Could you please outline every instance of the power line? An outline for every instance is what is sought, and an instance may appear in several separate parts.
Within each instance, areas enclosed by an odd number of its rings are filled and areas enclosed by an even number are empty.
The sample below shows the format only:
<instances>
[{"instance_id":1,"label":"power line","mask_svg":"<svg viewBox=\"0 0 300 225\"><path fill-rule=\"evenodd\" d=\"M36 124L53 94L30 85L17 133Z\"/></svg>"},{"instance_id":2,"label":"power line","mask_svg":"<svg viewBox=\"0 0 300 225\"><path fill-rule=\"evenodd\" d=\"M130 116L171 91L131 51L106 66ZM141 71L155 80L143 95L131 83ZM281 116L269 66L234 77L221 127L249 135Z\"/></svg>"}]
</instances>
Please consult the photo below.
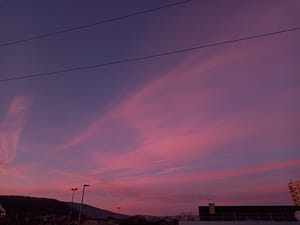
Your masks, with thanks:
<instances>
[{"instance_id":1,"label":"power line","mask_svg":"<svg viewBox=\"0 0 300 225\"><path fill-rule=\"evenodd\" d=\"M61 34L89 28L95 26L101 25L107 23L118 21L127 18L145 14L164 9L183 4L193 1L194 0L182 0L184 1L179 1L161 6L150 9L137 12L136 12L122 16L112 18L93 23L91 23L83 25L59 30L54 32L48 33L43 34L26 38L8 42L2 43L0 43L0 47L10 46L13 45L31 41L48 37Z\"/></svg>"},{"instance_id":2,"label":"power line","mask_svg":"<svg viewBox=\"0 0 300 225\"><path fill-rule=\"evenodd\" d=\"M245 37L241 38L212 43L210 44L197 46L190 48L181 49L177 50L158 53L155 54L138 57L109 62L83 66L64 69L46 72L36 73L25 75L20 76L16 76L9 78L4 79L0 79L0 82L6 82L16 80L26 79L30 78L41 77L49 76L57 74L61 74L69 72L84 70L88 69L108 66L118 64L127 63L135 61L139 61L154 58L170 55L193 51L211 47L224 45L232 43L244 41L254 39L270 36L278 35L284 33L300 30L300 27L296 27L294 28L286 29L273 32L266 33L255 35Z\"/></svg>"}]
</instances>

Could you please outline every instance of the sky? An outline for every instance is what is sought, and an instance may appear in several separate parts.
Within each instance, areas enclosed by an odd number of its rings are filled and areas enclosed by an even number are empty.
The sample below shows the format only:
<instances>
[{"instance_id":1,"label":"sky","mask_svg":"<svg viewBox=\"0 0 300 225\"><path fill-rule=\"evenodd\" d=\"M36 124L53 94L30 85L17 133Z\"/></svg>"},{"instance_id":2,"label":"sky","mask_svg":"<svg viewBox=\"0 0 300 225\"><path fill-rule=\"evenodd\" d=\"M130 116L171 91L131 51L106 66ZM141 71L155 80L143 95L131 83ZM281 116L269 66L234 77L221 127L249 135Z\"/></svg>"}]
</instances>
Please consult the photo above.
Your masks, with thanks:
<instances>
[{"instance_id":1,"label":"sky","mask_svg":"<svg viewBox=\"0 0 300 225\"><path fill-rule=\"evenodd\" d=\"M90 184L85 193L84 203L112 211L119 211L124 214L175 215L186 213L197 213L197 207L212 201L217 205L292 205L287 186L288 181L300 179L300 31L294 31L277 35L145 60L42 77L0 83L0 195L21 195L52 198L70 202L73 187L80 188L75 194L75 201L80 202L83 184ZM299 0L260 0L248 1L194 0L187 3L150 13L67 33L0 48L0 79L12 77L121 60L197 46L300 26ZM119 0L91 1L64 0L34 1L0 0L0 44L67 28L92 23L156 7L176 1Z\"/></svg>"}]
</instances>

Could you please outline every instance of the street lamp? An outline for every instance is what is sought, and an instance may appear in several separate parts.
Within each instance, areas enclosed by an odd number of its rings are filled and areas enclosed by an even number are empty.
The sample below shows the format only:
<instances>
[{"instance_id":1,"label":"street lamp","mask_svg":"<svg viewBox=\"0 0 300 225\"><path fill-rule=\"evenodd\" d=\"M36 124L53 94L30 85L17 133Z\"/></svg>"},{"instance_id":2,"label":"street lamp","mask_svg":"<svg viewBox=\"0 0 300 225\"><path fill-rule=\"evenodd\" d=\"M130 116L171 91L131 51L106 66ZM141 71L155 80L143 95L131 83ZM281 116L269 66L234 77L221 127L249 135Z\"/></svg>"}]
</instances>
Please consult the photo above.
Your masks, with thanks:
<instances>
[{"instance_id":1,"label":"street lamp","mask_svg":"<svg viewBox=\"0 0 300 225\"><path fill-rule=\"evenodd\" d=\"M77 225L80 225L80 222L82 210L83 202L85 190L85 188L91 186L87 184L84 184L83 187L83 189L81 201L79 213L78 221Z\"/></svg>"},{"instance_id":2,"label":"street lamp","mask_svg":"<svg viewBox=\"0 0 300 225\"><path fill-rule=\"evenodd\" d=\"M71 223L72 207L73 209L74 195L75 191L79 190L77 189L79 188L71 188L72 193L72 197L71 202L69 214L68 225L72 224Z\"/></svg>"}]
</instances>

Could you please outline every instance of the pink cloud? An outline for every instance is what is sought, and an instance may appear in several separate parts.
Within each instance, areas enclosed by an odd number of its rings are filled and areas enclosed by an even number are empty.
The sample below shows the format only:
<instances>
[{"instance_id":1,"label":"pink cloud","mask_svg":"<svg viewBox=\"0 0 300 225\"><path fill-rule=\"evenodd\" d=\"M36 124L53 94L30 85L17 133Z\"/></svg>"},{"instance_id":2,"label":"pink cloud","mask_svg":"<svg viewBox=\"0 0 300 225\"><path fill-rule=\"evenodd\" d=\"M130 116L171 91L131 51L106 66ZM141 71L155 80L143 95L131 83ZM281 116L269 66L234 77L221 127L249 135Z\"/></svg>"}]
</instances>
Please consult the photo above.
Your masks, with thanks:
<instances>
[{"instance_id":1,"label":"pink cloud","mask_svg":"<svg viewBox=\"0 0 300 225\"><path fill-rule=\"evenodd\" d=\"M0 164L7 164L11 163L15 159L18 146L19 142L20 136L27 122L28 112L30 108L33 103L33 98L30 96L16 96L11 103L8 108L7 115L0 122Z\"/></svg>"},{"instance_id":2,"label":"pink cloud","mask_svg":"<svg viewBox=\"0 0 300 225\"><path fill-rule=\"evenodd\" d=\"M33 102L33 98L30 96L16 96L13 100L9 106L7 114L9 115L7 116L16 116L17 114L26 112L31 106Z\"/></svg>"},{"instance_id":3,"label":"pink cloud","mask_svg":"<svg viewBox=\"0 0 300 225\"><path fill-rule=\"evenodd\" d=\"M102 115L94 121L85 129L72 139L60 147L65 149L74 147L83 143L93 138L103 132L103 127L105 127L115 120L122 120L126 121L136 128L143 130L148 128L144 126L153 126L161 124L161 120L167 120L173 115L161 112L169 105L172 107L169 111L177 105L176 100L182 104L182 109L186 111L191 109L190 102L200 97L199 101L203 100L213 93L212 90L206 90L200 92L196 86L192 87L192 90L189 90L190 86L194 81L199 82L199 76L205 79L211 74L209 72L215 71L227 63L232 63L237 60L250 54L256 52L252 49L248 49L247 55L244 51L240 52L221 54L205 59L197 54L193 55L182 62L173 69L161 75L159 79L155 80L125 96L125 97L121 103L113 107L111 107ZM185 99L189 99L184 106L183 102ZM172 114L177 113L178 109ZM176 90L178 94L174 93ZM218 91L217 89L213 91Z\"/></svg>"},{"instance_id":4,"label":"pink cloud","mask_svg":"<svg viewBox=\"0 0 300 225\"><path fill-rule=\"evenodd\" d=\"M264 139L258 144L279 147L285 147L297 143L297 135L294 131L298 125L297 112L278 106L278 102L283 101L295 96L297 91L277 91L266 96L258 97L255 102L227 114L218 115L218 110L230 110L230 104L236 104L232 99L239 100L237 96L242 92L246 95L253 95L253 88L267 82L272 78L273 74L268 74L264 77L244 75L240 73L230 72L222 73L232 67L236 70L242 69L241 62L255 60L259 63L260 58L264 58L270 53L264 48L258 48L255 43L256 49L252 45L232 49L226 52L213 54L206 58L199 54L194 54L178 65L174 69L163 74L157 79L130 93L117 105L112 107L88 126L76 136L62 145L65 150L85 144L85 148L90 156L90 165L94 165L94 169L88 170L92 174L122 171L122 175L147 172L156 169L161 169L160 173L164 173L189 162L206 156L229 144L253 136L263 135ZM138 135L136 139L136 146L117 154L113 151L97 153L102 149L96 145L94 140L105 141L104 136L115 135L116 130L120 130L121 122L128 128L135 130ZM115 148L123 147L115 145ZM90 140L93 144L89 145Z\"/></svg>"},{"instance_id":5,"label":"pink cloud","mask_svg":"<svg viewBox=\"0 0 300 225\"><path fill-rule=\"evenodd\" d=\"M81 188L79 184L87 182L92 185L86 192L85 202L104 209L116 210L116 205L121 205L123 213L135 214L138 213L151 213L156 215L177 214L183 211L196 211L198 205L208 203L211 193L205 192L201 186L218 179L234 179L238 177L247 177L251 174L270 172L299 166L300 160L294 160L275 163L265 164L249 167L223 170L199 173L201 172L178 174L163 174L159 176L156 175L152 177L131 179L122 179L114 181L108 181L102 180L94 176L89 176L84 173L68 173L57 170L47 175L47 183L40 179L36 180L36 183L26 182L22 185L22 189L16 188L9 188L9 186L1 186L1 192L5 194L15 194L54 198L58 198L62 200L69 201L71 196L70 187L79 187L80 189L76 194L75 201L80 202ZM233 205L238 204L258 204L257 199L256 202L246 198L245 196L251 196L254 198L258 196L262 196L261 203L271 203L264 196L279 196L282 201L282 193L287 192L287 188L284 183L265 183L261 185L256 182L249 184L245 183L246 187L227 186L232 182L225 182L221 189L216 188L209 190L216 195L216 203ZM174 188L180 184L184 183L185 185L179 189ZM157 188L158 184L164 188ZM78 179L70 182L74 178ZM193 184L196 180L197 185ZM273 190L271 194L270 190Z\"/></svg>"},{"instance_id":6,"label":"pink cloud","mask_svg":"<svg viewBox=\"0 0 300 225\"><path fill-rule=\"evenodd\" d=\"M164 138L171 131L180 134L188 132L195 129L199 124L204 125L211 110L218 103L223 104L224 98L230 88L225 89L219 86L213 84L213 87L207 87L207 82L214 73L220 74L223 68L234 64L238 64L240 60L248 60L253 57L258 53L262 53L259 49L249 48L218 54L207 59L202 59L202 55L194 55L180 64L173 70L162 75L159 79L152 82L128 95L121 103L114 107L109 109L105 114L100 116L85 129L72 139L64 144L62 148L72 148L99 136L104 132L111 132L102 128L107 127L114 121L122 120L139 131L146 138L152 137L155 141L160 137ZM231 86L242 86L249 82L245 77L241 77L236 74L226 74L227 80L236 80ZM217 75L216 79L220 78L224 79L222 75ZM176 121L176 128L174 125L173 121ZM167 130L167 126L163 127L164 124L169 125Z\"/></svg>"},{"instance_id":7,"label":"pink cloud","mask_svg":"<svg viewBox=\"0 0 300 225\"><path fill-rule=\"evenodd\" d=\"M143 212L168 212L168 207L173 204L190 210L191 203L184 203L177 199L187 199L196 206L196 198L208 201L209 191L216 191L215 182L238 180L242 183L247 177L256 175L261 179L283 171L288 174L289 169L296 169L299 164L299 154L289 151L290 157L296 159L278 162L278 158L272 157L262 159L268 163L253 162L254 166L247 166L247 157L256 155L273 156L281 149L292 148L299 145L298 134L299 121L297 108L287 102L299 95L299 87L295 86L281 89L267 89L270 82L278 82L277 72L260 65L274 52L263 44L251 43L242 46L222 49L222 53L217 51L213 54L195 54L160 76L124 96L120 103L108 108L106 112L102 114L59 148L71 151L76 148L84 150L88 162L81 162L85 167L83 172L62 174L61 177L68 177L67 181L87 182L91 183L90 196L86 199L101 208L101 203L97 202L97 196L101 195L106 207L116 208L113 202L121 201L128 212L135 212L139 209ZM216 170L211 164L213 155L223 154L226 158L226 152L232 153L231 166L220 161ZM121 139L131 130L135 133L130 137L134 141L122 145ZM235 194L218 192L220 199L225 202ZM244 150L244 143L250 138L256 139L251 144L251 149ZM247 189L240 187L236 190L237 196L244 195ZM203 171L189 166L198 161ZM267 188L253 191L253 196L259 192L266 194ZM281 187L272 194L284 193L284 189ZM229 185L223 184L224 189L233 190L228 181ZM238 167L233 164L240 160L245 160L245 166L241 161ZM148 205L159 205L160 209L150 208ZM109 150L101 143L109 143ZM280 79L289 81L287 76ZM237 149L230 149L233 144ZM235 146L240 144L240 150ZM162 204L161 199L167 202ZM262 67L265 71L260 71Z\"/></svg>"},{"instance_id":8,"label":"pink cloud","mask_svg":"<svg viewBox=\"0 0 300 225\"><path fill-rule=\"evenodd\" d=\"M45 195L49 197L56 196L61 196L62 199L66 199L68 192L70 186L75 186L81 183L87 183L91 184L86 197L86 202L94 205L100 207L114 210L116 204L122 204L124 208L124 212L130 213L135 212L136 214L140 208L144 213L149 212L155 213L158 215L165 213L175 212L179 213L178 210L191 209L201 202L207 203L212 193L217 194L217 202L220 204L245 204L251 202L244 198L240 198L240 201L234 201L228 202L229 198L235 199L243 195L247 192L248 188L252 187L251 196L262 196L269 193L268 188L272 190L272 185L279 186L274 193L278 196L282 196L285 191L283 187L287 184L277 181L260 184L256 181L250 183L244 182L245 187L241 186L235 186L234 181L238 180L243 183L242 178L246 181L250 175L265 176L273 176L276 172L298 167L300 160L290 160L281 162L260 164L252 166L203 172L186 172L178 171L174 174L172 173L148 175L145 177L121 177L112 181L102 179L94 175L89 175L84 172L80 173L71 172L53 171L53 174L47 176L48 181L47 185L40 185L35 189L27 189L32 194L40 196ZM216 186L215 182L223 180L221 190ZM159 205L160 211L153 210L150 205ZM207 185L211 183L212 187L208 190L202 187ZM48 186L55 187L51 192ZM52 182L52 175L57 177ZM266 201L266 199L261 198L261 202ZM173 208L166 207L171 204ZM101 201L98 200L101 195Z\"/></svg>"},{"instance_id":9,"label":"pink cloud","mask_svg":"<svg viewBox=\"0 0 300 225\"><path fill-rule=\"evenodd\" d=\"M238 140L242 140L250 136L255 136L260 135L265 137L259 144L277 148L279 147L284 148L297 143L297 135L291 127L295 126L295 122L297 119L297 115L289 112L275 111L270 107L270 114L264 111L257 117L258 111L244 113L238 116L231 117L213 122L203 130L200 129L190 133L176 133L176 129L172 130L158 127L156 133L153 129L154 134L148 135L156 137L155 141L149 141L147 140L135 149L125 154L115 154L114 152L102 153L92 152L91 155L90 163L102 166L90 171L93 174L101 173L118 170L123 171L122 175L125 176L124 171L129 173L145 172L154 169L161 169L163 173L177 167L183 163L187 163L192 160L206 159L207 155L213 153L218 154L219 149ZM168 132L171 136L158 137L155 135L163 136L161 132ZM248 154L253 154L261 151L260 149L254 150ZM277 119L285 117L285 121ZM274 120L278 120L278 122L274 123ZM272 155L272 152L267 153Z\"/></svg>"},{"instance_id":10,"label":"pink cloud","mask_svg":"<svg viewBox=\"0 0 300 225\"><path fill-rule=\"evenodd\" d=\"M4 164L0 165L0 176L12 177L20 179L25 179L27 178L26 174L30 173L32 169L32 167L30 166L26 166L8 165L2 165ZM6 185L4 184L2 184L2 187Z\"/></svg>"},{"instance_id":11,"label":"pink cloud","mask_svg":"<svg viewBox=\"0 0 300 225\"><path fill-rule=\"evenodd\" d=\"M263 204L279 204L283 202L288 202L288 191L286 183L277 181L269 182L253 182L253 178L250 183L241 181L240 177L247 181L249 175L265 173L269 176L277 171L292 168L297 168L300 162L300 160L291 160L282 162L265 164L248 167L214 171L204 172L194 172L182 174L172 174L157 176L150 176L143 178L121 179L115 182L103 184L103 183L94 184L89 192L90 198L87 200L100 207L103 206L113 209L118 204L122 205L124 212L131 213L145 213L150 212L158 215L177 214L183 211L191 211L196 212L198 204L207 204L214 193L216 203L220 205L225 204L232 205ZM101 202L95 201L98 192L102 192ZM215 180L223 180L221 188L216 184ZM208 190L202 187L207 185L211 182L211 188ZM238 179L241 185L236 185L234 180ZM276 195L279 200L272 200ZM111 203L118 201L120 203ZM107 203L105 199L109 199ZM151 206L157 206L156 208Z\"/></svg>"},{"instance_id":12,"label":"pink cloud","mask_svg":"<svg viewBox=\"0 0 300 225\"><path fill-rule=\"evenodd\" d=\"M268 163L251 166L245 167L237 167L230 169L223 168L218 170L209 170L204 172L196 171L197 172L178 171L175 173L163 174L165 173L158 174L152 175L154 176L149 175L146 177L140 177L136 178L134 177L128 178L126 177L120 180L125 183L127 182L132 185L143 186L153 186L158 185L162 186L167 185L178 185L183 183L190 185L192 190L194 187L192 183L197 186L201 183L206 184L218 180L232 180L236 178L240 179L242 177L246 177L255 174L259 175L271 173L278 171L286 170L292 168L297 168L300 163L300 159L292 160L273 163Z\"/></svg>"}]
</instances>

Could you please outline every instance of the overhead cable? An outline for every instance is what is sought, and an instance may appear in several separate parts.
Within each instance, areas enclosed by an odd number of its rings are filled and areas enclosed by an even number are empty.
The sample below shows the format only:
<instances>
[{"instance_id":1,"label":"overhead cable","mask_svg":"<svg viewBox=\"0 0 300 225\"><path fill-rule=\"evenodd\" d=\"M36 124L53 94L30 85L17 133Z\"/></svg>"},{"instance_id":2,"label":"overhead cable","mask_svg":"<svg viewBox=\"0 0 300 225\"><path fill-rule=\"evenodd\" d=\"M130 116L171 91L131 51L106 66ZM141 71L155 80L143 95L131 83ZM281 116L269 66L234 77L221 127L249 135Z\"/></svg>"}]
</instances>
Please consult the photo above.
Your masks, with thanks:
<instances>
[{"instance_id":1,"label":"overhead cable","mask_svg":"<svg viewBox=\"0 0 300 225\"><path fill-rule=\"evenodd\" d=\"M146 14L160 10L176 6L187 3L192 1L194 0L181 0L183 1L179 1L161 6L153 8L146 10L140 11L125 15L104 20L96 22L78 26L76 26L51 32L25 38L17 40L1 43L0 42L0 47L2 47L14 45L39 39L61 34L75 31L85 29L96 26L100 25L117 21L131 17L137 16L141 15Z\"/></svg>"},{"instance_id":2,"label":"overhead cable","mask_svg":"<svg viewBox=\"0 0 300 225\"><path fill-rule=\"evenodd\" d=\"M297 31L300 30L300 26L292 28L266 33L239 38L235 39L227 40L204 45L201 45L189 48L180 49L171 51L162 52L154 54L120 60L107 62L96 64L74 67L63 69L37 73L28 74L16 76L13 76L9 78L0 79L0 82L7 82L9 81L25 79L41 77L51 76L59 74L60 75L66 74L67 72L71 72L84 70L108 66L119 64L129 63L129 62L145 60L160 57L177 54L198 50L206 48L220 46L229 44L243 41L250 40L277 35L284 33Z\"/></svg>"}]
</instances>

